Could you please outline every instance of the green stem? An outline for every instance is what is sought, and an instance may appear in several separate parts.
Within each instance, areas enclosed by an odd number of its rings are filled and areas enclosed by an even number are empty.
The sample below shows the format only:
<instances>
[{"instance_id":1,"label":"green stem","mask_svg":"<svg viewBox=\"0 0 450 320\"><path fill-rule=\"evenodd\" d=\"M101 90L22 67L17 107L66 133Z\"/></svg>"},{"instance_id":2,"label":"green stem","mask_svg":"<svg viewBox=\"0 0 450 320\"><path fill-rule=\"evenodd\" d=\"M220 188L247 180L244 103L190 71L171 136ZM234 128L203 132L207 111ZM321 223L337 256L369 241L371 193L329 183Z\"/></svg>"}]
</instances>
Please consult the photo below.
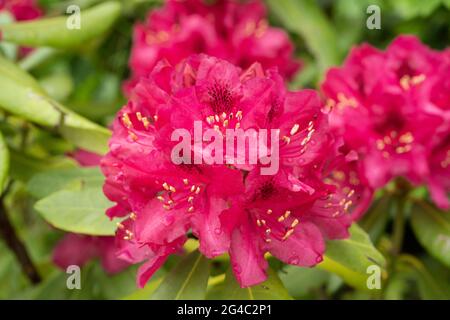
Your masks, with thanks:
<instances>
[{"instance_id":1,"label":"green stem","mask_svg":"<svg viewBox=\"0 0 450 320\"><path fill-rule=\"evenodd\" d=\"M393 229L392 240L393 245L392 250L393 255L396 256L401 252L403 244L405 228L405 205L406 199L403 197L399 197L397 204L397 210L394 221Z\"/></svg>"}]
</instances>

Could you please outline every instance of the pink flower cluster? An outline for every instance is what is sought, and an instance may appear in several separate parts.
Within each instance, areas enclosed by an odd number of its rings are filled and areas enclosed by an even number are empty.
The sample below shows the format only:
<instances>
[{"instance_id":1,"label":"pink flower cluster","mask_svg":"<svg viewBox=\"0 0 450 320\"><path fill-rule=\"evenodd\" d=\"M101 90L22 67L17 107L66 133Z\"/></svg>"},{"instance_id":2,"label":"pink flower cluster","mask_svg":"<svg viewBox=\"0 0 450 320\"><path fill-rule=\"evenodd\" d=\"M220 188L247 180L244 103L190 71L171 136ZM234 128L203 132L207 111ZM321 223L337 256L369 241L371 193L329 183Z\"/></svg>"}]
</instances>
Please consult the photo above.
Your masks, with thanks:
<instances>
[{"instance_id":1,"label":"pink flower cluster","mask_svg":"<svg viewBox=\"0 0 450 320\"><path fill-rule=\"evenodd\" d=\"M248 68L254 61L262 64L264 68L278 67L280 73L286 78L293 76L300 66L299 62L293 59L294 48L287 34L281 29L270 27L266 19L266 10L264 4L259 0L245 1L241 2L233 0L217 0L212 3L202 0L167 0L163 7L150 12L146 22L137 24L134 29L133 40L130 62L132 77L125 87L127 92L135 85L140 77L148 75L153 69L159 60L166 59L174 65L193 54L203 53L227 60L243 68Z\"/></svg>"},{"instance_id":2,"label":"pink flower cluster","mask_svg":"<svg viewBox=\"0 0 450 320\"><path fill-rule=\"evenodd\" d=\"M42 12L37 5L37 1L33 0L0 0L0 11L5 10L9 12L14 16L17 21L32 20L37 18L41 16Z\"/></svg>"},{"instance_id":3,"label":"pink flower cluster","mask_svg":"<svg viewBox=\"0 0 450 320\"><path fill-rule=\"evenodd\" d=\"M125 269L129 264L117 258L116 251L115 241L114 237L96 237L69 233L63 239L59 241L54 250L53 257L53 261L56 265L65 270L69 265L75 265L80 267L84 265L89 261L96 258L100 258L103 268L107 273L112 274L119 272Z\"/></svg>"},{"instance_id":4,"label":"pink flower cluster","mask_svg":"<svg viewBox=\"0 0 450 320\"><path fill-rule=\"evenodd\" d=\"M415 184L427 184L436 203L443 208L450 208L448 196L450 187L450 51L434 51L424 45L414 36L400 36L392 42L384 52L369 45L364 45L354 48L342 67L329 70L322 88L328 100L327 107L332 110L330 114L330 123L334 130L343 137L346 149L355 151L360 159L363 174L373 188L380 188L395 177L403 177Z\"/></svg>"},{"instance_id":5,"label":"pink flower cluster","mask_svg":"<svg viewBox=\"0 0 450 320\"><path fill-rule=\"evenodd\" d=\"M362 183L352 152L342 154L337 152L340 143L330 134L327 117L317 93L311 89L291 93L285 89L284 80L275 69L264 70L258 62L244 70L224 60L205 55L193 55L176 66L161 60L148 78L142 78L132 91L130 101L119 113L114 122L109 153L101 160L101 168L106 177L104 192L116 205L108 210L108 216L124 219L118 225L117 238L120 258L131 263L145 262L138 271L138 284L142 287L170 254L180 252L188 236L198 238L202 253L210 259L229 252L235 276L243 287L254 285L266 279L267 262L264 257L267 252L286 263L299 266L313 266L322 261L326 239L346 238L353 218L362 212L361 206L366 206L372 194ZM171 151L174 145L171 135L174 130L182 128L190 132L194 131L194 121L202 121L204 130L213 129L222 134L227 128L256 129L279 129L279 170L276 175L264 176L260 174L260 164L227 165L223 164L174 164L171 160Z\"/></svg>"}]
</instances>

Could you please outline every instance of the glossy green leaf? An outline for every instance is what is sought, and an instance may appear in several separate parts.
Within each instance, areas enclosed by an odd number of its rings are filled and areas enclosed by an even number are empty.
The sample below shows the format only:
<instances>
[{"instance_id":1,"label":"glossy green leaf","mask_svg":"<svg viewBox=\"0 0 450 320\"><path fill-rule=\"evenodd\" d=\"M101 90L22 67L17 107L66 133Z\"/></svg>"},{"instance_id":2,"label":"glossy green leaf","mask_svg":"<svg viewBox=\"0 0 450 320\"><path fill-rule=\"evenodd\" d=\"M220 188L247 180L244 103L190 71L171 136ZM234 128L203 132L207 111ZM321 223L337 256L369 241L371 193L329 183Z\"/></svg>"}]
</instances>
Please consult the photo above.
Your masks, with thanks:
<instances>
[{"instance_id":1,"label":"glossy green leaf","mask_svg":"<svg viewBox=\"0 0 450 320\"><path fill-rule=\"evenodd\" d=\"M275 271L269 268L268 273L268 278L264 283L251 287L245 288L241 288L237 281L231 269L229 267L224 283L218 285L208 293L208 299L231 300L290 300L292 299Z\"/></svg>"},{"instance_id":2,"label":"glossy green leaf","mask_svg":"<svg viewBox=\"0 0 450 320\"><path fill-rule=\"evenodd\" d=\"M40 125L49 127L60 132L66 139L72 142L77 146L84 149L101 154L107 152L107 142L110 136L110 131L76 114L50 98L47 95L35 80L24 71L0 57L0 92L0 107L13 114L26 119Z\"/></svg>"},{"instance_id":3,"label":"glossy green leaf","mask_svg":"<svg viewBox=\"0 0 450 320\"><path fill-rule=\"evenodd\" d=\"M69 20L72 16L64 16L52 18L45 18L29 22L19 22L0 26L0 32L2 35L2 40L20 45L33 47L46 46L65 49L84 46L90 40L95 39L109 30L120 14L121 10L121 4L116 1L109 1L80 12L80 28L68 28Z\"/></svg>"},{"instance_id":4,"label":"glossy green leaf","mask_svg":"<svg viewBox=\"0 0 450 320\"><path fill-rule=\"evenodd\" d=\"M176 267L167 274L162 282L152 295L150 299L157 300L200 300L205 298L206 294L207 284L209 276L209 261L197 251L194 251L181 260Z\"/></svg>"},{"instance_id":5,"label":"glossy green leaf","mask_svg":"<svg viewBox=\"0 0 450 320\"><path fill-rule=\"evenodd\" d=\"M279 272L279 276L281 280L291 296L297 299L302 298L312 298L314 293L322 287L326 285L329 280L331 275L327 272L318 268L303 268L296 266L291 265L287 265Z\"/></svg>"},{"instance_id":6,"label":"glossy green leaf","mask_svg":"<svg viewBox=\"0 0 450 320\"><path fill-rule=\"evenodd\" d=\"M317 60L321 75L331 66L339 64L340 58L337 42L337 36L326 16L321 10L315 0L268 0L269 6L287 29L300 35L305 40L306 44Z\"/></svg>"},{"instance_id":7,"label":"glossy green leaf","mask_svg":"<svg viewBox=\"0 0 450 320\"><path fill-rule=\"evenodd\" d=\"M105 214L106 209L114 205L104 197L101 187L93 188L86 188L82 187L81 190L65 190L59 191L39 201L35 204L35 208L48 223L59 229L70 232L91 235L102 236L115 235L116 223L110 220Z\"/></svg>"},{"instance_id":8,"label":"glossy green leaf","mask_svg":"<svg viewBox=\"0 0 450 320\"><path fill-rule=\"evenodd\" d=\"M39 199L43 198L57 191L64 189L68 189L72 187L76 189L82 186L87 188L94 187L101 187L104 181L104 177L98 167L86 168L75 167L77 168L57 169L44 172L35 175L28 183L28 191L35 197Z\"/></svg>"},{"instance_id":9,"label":"glossy green leaf","mask_svg":"<svg viewBox=\"0 0 450 320\"><path fill-rule=\"evenodd\" d=\"M358 225L354 224L350 229L351 237L344 240L327 241L326 253L323 261L318 267L338 275L348 284L359 289L367 290L367 279L370 274L367 273L367 268L372 265L378 265L382 270L385 266L385 259L381 253L374 247L369 237Z\"/></svg>"},{"instance_id":10,"label":"glossy green leaf","mask_svg":"<svg viewBox=\"0 0 450 320\"><path fill-rule=\"evenodd\" d=\"M162 278L158 278L160 279L151 280L145 287L145 288L138 290L131 294L121 299L124 300L150 300L150 299L152 295L161 283L162 282Z\"/></svg>"},{"instance_id":11,"label":"glossy green leaf","mask_svg":"<svg viewBox=\"0 0 450 320\"><path fill-rule=\"evenodd\" d=\"M10 161L9 152L6 143L0 130L0 194L2 193L9 173L9 159Z\"/></svg>"},{"instance_id":12,"label":"glossy green leaf","mask_svg":"<svg viewBox=\"0 0 450 320\"><path fill-rule=\"evenodd\" d=\"M450 216L449 212L441 212L430 204L423 202L416 202L412 209L411 222L413 230L418 240L421 244L435 258L450 268Z\"/></svg>"}]
</instances>

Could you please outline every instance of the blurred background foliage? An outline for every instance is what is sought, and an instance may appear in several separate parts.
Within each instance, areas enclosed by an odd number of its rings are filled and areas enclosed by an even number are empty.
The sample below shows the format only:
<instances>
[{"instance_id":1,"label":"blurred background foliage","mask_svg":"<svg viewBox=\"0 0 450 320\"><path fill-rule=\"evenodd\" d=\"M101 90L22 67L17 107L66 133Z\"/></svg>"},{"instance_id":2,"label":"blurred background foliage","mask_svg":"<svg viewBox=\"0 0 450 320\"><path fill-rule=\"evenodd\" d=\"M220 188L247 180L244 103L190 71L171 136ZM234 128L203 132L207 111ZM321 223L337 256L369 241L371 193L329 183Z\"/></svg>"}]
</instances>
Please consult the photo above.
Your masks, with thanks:
<instances>
[{"instance_id":1,"label":"blurred background foliage","mask_svg":"<svg viewBox=\"0 0 450 320\"><path fill-rule=\"evenodd\" d=\"M52 249L64 233L49 226L34 209L34 203L39 199L30 192L31 179L38 174L49 170L76 168L76 162L67 156L76 146L56 132L24 120L13 114L0 112L0 128L10 152L10 174L8 190L4 202L15 229L27 248L44 281L33 287L24 275L19 264L4 243L0 241L0 299L40 298L83 299L149 298L162 281L162 276L180 261L181 257L171 257L166 265L144 289L136 291L135 278L136 268L132 267L110 278L103 272L98 262L93 262L83 268L82 290L66 290L67 275L51 264ZM267 0L270 22L288 30L296 46L296 53L304 62L303 69L290 84L291 88L316 87L329 66L341 64L352 46L366 41L382 49L396 36L403 33L417 34L423 42L436 49L443 49L450 44L450 0ZM144 19L148 11L160 5L160 0L123 0L120 16L107 33L79 48L68 50L38 48L25 58L18 58L18 47L9 43L0 42L0 49L7 58L31 73L51 98L90 120L107 127L120 107L125 103L121 86L130 73L127 67L131 44L132 27L136 21ZM388 260L389 280L381 291L371 292L356 290L345 284L341 278L320 268L306 269L287 266L271 260L271 265L278 273L288 292L281 290L278 298L292 297L298 299L356 299L370 298L403 299L407 298L446 299L450 298L450 268L430 256L417 241L408 223L405 233L404 255L395 265ZM389 192L387 187L360 225L368 232L380 252L388 255L393 245L384 234L391 231L394 212L389 211L383 202ZM77 4L83 9L104 1L96 0L76 0L72 1L40 0L40 4L48 16L63 15L69 4ZM370 30L366 27L367 7L374 4L381 8L381 30ZM210 278L211 289L207 296L219 298L220 287L213 287L216 282L223 284L223 264L212 262L211 273L219 278ZM0 24L11 23L10 17L1 14ZM271 280L271 286L278 287L278 280ZM419 197L427 191L417 190Z\"/></svg>"}]
</instances>

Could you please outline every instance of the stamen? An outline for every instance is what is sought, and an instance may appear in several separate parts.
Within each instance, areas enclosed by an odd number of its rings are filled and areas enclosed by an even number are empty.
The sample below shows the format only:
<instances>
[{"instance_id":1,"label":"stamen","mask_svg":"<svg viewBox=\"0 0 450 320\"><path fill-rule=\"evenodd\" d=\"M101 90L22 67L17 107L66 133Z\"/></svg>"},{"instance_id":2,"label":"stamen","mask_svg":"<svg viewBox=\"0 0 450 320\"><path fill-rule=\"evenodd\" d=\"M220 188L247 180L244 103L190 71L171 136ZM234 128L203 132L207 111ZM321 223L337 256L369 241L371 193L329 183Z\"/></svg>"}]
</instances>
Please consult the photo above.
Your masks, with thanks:
<instances>
[{"instance_id":1,"label":"stamen","mask_svg":"<svg viewBox=\"0 0 450 320\"><path fill-rule=\"evenodd\" d=\"M123 224L119 222L117 222L116 225L118 228L123 230L125 228Z\"/></svg>"},{"instance_id":2,"label":"stamen","mask_svg":"<svg viewBox=\"0 0 450 320\"><path fill-rule=\"evenodd\" d=\"M288 230L285 234L282 239L284 241L288 239L294 232L294 229L288 229Z\"/></svg>"},{"instance_id":3,"label":"stamen","mask_svg":"<svg viewBox=\"0 0 450 320\"><path fill-rule=\"evenodd\" d=\"M130 129L131 127L132 129L133 125L127 113L124 113L122 116L122 122L126 127Z\"/></svg>"},{"instance_id":4,"label":"stamen","mask_svg":"<svg viewBox=\"0 0 450 320\"><path fill-rule=\"evenodd\" d=\"M292 128L290 132L290 133L291 136L295 135L298 131L300 127L300 125L299 124L295 124Z\"/></svg>"}]
</instances>

